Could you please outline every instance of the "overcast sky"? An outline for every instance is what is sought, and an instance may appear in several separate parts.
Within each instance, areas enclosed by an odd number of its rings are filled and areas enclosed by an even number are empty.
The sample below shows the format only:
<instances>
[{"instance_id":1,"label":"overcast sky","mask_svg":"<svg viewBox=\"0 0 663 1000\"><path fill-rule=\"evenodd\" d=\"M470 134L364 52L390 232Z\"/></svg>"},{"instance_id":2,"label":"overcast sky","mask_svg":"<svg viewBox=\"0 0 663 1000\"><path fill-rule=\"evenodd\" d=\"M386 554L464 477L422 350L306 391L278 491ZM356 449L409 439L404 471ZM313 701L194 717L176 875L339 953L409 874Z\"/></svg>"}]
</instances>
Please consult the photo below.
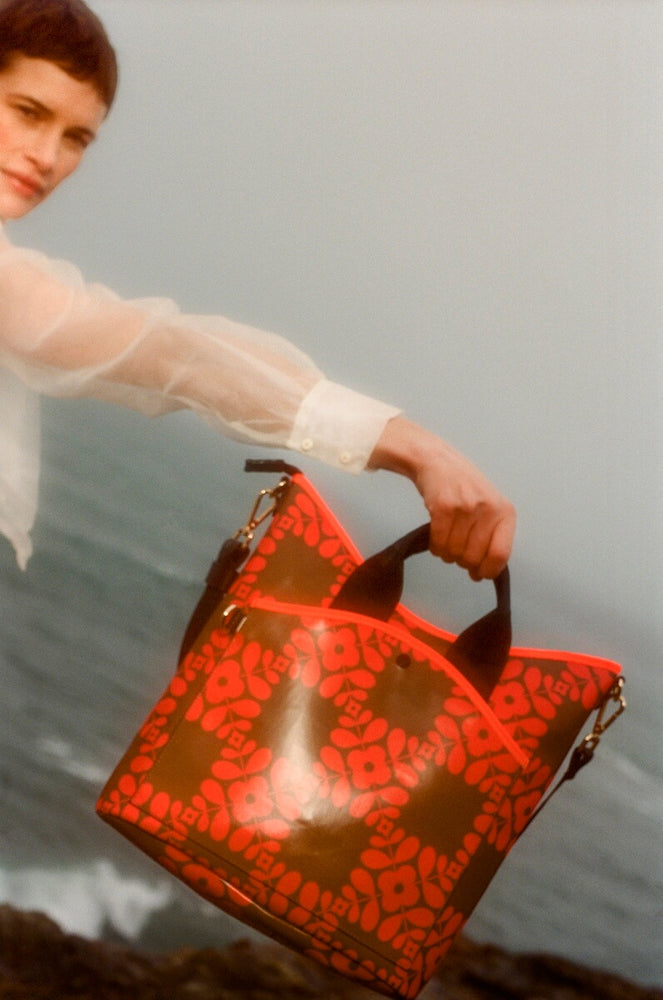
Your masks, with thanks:
<instances>
[{"instance_id":1,"label":"overcast sky","mask_svg":"<svg viewBox=\"0 0 663 1000\"><path fill-rule=\"evenodd\" d=\"M92 0L117 46L122 70L118 103L80 174L30 219L12 228L12 238L78 262L87 275L127 295L168 294L189 311L215 311L287 334L312 355L331 377L393 401L469 454L518 505L520 517L515 564L572 585L607 608L626 608L635 619L652 624L660 613L663 485L662 326L663 6L656 2L557 0L462 2L375 0Z\"/></svg>"}]
</instances>

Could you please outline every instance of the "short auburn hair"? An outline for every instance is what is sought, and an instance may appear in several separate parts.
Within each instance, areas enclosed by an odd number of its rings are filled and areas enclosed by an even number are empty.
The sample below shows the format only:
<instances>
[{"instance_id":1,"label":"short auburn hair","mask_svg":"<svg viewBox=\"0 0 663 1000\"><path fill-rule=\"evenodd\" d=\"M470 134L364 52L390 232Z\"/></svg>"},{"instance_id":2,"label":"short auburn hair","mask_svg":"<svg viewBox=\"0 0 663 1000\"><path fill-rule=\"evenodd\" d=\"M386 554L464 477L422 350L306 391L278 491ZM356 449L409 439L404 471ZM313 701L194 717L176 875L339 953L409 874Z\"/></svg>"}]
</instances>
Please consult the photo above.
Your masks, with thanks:
<instances>
[{"instance_id":1,"label":"short auburn hair","mask_svg":"<svg viewBox=\"0 0 663 1000\"><path fill-rule=\"evenodd\" d=\"M108 109L112 106L117 86L118 72L116 55L101 21L82 0L0 0L0 72L18 55L47 60L54 63L75 79L91 82Z\"/></svg>"}]
</instances>

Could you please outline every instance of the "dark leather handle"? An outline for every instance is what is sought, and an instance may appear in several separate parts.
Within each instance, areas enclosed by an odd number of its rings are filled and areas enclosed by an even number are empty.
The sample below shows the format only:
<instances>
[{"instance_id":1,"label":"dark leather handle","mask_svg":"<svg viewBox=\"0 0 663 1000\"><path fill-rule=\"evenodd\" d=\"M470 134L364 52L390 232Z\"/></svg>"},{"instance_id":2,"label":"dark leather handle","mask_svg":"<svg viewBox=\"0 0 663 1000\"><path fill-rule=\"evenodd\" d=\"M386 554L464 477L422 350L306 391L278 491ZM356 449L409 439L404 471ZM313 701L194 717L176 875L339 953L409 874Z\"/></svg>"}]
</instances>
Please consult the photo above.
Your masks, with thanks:
<instances>
[{"instance_id":1,"label":"dark leather handle","mask_svg":"<svg viewBox=\"0 0 663 1000\"><path fill-rule=\"evenodd\" d=\"M332 607L348 610L385 621L390 618L401 599L404 580L404 562L409 556L428 551L430 543L430 524L426 523L401 538L357 567L347 580L332 603ZM509 655L512 637L509 570L507 566L494 581L497 601L495 609L468 627L449 645L444 654L466 677L485 698L489 696L501 674ZM277 472L292 475L298 472L297 468L279 460L262 460L248 459L245 465L245 471Z\"/></svg>"},{"instance_id":2,"label":"dark leather handle","mask_svg":"<svg viewBox=\"0 0 663 1000\"><path fill-rule=\"evenodd\" d=\"M401 599L404 580L404 560L413 555L428 551L430 542L430 524L424 524L360 564L345 582L331 606L338 609L348 610L385 621L391 617ZM484 697L488 697L499 677L508 658L512 635L511 622L509 571L506 567L494 581L497 601L495 609L465 629L450 645L444 654L471 682Z\"/></svg>"}]
</instances>

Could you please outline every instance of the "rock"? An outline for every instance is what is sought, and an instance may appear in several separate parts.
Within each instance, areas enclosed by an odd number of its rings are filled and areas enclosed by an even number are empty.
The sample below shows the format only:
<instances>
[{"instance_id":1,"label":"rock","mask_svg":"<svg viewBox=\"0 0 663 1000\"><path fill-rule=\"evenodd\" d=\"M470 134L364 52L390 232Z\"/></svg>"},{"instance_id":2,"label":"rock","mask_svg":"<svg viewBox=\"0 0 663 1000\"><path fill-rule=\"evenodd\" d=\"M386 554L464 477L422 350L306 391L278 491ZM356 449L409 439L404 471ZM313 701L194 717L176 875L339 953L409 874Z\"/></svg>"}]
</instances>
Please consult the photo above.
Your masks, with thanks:
<instances>
[{"instance_id":1,"label":"rock","mask_svg":"<svg viewBox=\"0 0 663 1000\"><path fill-rule=\"evenodd\" d=\"M25 913L0 905L0 1000L237 1000L377 1000L378 995L327 972L324 968L272 943L237 942L221 949L180 949L163 955L143 953L124 945L90 940L63 932L52 920L40 913ZM514 955L490 945L480 945L461 937L436 976L421 995L421 1000L663 1000L663 990L639 986L619 977L586 968L563 959L544 955Z\"/></svg>"}]
</instances>

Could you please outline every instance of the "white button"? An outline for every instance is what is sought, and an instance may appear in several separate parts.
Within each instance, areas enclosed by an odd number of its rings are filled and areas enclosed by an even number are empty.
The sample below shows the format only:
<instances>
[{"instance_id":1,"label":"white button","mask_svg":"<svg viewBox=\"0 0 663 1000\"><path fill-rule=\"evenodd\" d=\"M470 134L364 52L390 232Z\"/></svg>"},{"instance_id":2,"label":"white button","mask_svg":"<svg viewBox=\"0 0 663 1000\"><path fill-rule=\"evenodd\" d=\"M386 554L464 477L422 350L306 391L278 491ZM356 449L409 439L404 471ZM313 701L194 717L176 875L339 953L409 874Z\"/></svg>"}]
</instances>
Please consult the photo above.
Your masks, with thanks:
<instances>
[{"instance_id":1,"label":"white button","mask_svg":"<svg viewBox=\"0 0 663 1000\"><path fill-rule=\"evenodd\" d=\"M342 464L346 464L351 463L352 457L349 451L344 451L339 454L339 459Z\"/></svg>"},{"instance_id":2,"label":"white button","mask_svg":"<svg viewBox=\"0 0 663 1000\"><path fill-rule=\"evenodd\" d=\"M304 438L301 443L301 450L305 452L310 451L313 447L313 441L309 438Z\"/></svg>"}]
</instances>

